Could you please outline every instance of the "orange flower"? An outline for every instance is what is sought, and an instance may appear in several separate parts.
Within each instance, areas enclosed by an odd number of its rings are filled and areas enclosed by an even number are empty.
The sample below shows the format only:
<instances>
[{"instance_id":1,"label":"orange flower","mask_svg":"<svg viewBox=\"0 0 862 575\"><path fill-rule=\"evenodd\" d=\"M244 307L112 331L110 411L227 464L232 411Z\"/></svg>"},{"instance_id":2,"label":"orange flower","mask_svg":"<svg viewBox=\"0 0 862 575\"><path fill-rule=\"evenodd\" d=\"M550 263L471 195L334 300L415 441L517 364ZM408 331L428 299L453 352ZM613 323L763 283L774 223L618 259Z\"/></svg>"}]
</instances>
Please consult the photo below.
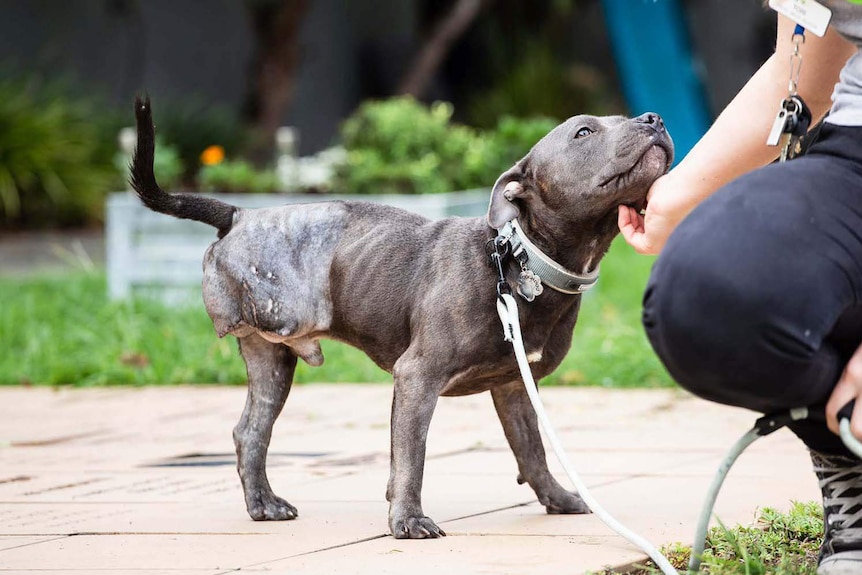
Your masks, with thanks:
<instances>
[{"instance_id":1,"label":"orange flower","mask_svg":"<svg viewBox=\"0 0 862 575\"><path fill-rule=\"evenodd\" d=\"M213 145L208 147L201 153L200 158L201 163L207 166L221 163L225 157L225 152L223 147L217 145Z\"/></svg>"}]
</instances>

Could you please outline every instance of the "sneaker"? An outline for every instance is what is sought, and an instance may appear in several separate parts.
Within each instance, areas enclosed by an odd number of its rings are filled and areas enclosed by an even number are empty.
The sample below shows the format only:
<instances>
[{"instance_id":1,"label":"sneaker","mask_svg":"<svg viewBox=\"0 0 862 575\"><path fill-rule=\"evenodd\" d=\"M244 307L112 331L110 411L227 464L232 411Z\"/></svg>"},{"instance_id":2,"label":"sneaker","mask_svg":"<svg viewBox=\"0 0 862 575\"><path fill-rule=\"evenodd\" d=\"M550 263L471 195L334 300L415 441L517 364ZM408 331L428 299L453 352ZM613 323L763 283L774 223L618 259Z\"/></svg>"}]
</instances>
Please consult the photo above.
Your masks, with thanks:
<instances>
[{"instance_id":1,"label":"sneaker","mask_svg":"<svg viewBox=\"0 0 862 575\"><path fill-rule=\"evenodd\" d=\"M820 553L817 575L862 575L862 461L841 456L826 455L811 451L811 457L823 496L825 534Z\"/></svg>"}]
</instances>

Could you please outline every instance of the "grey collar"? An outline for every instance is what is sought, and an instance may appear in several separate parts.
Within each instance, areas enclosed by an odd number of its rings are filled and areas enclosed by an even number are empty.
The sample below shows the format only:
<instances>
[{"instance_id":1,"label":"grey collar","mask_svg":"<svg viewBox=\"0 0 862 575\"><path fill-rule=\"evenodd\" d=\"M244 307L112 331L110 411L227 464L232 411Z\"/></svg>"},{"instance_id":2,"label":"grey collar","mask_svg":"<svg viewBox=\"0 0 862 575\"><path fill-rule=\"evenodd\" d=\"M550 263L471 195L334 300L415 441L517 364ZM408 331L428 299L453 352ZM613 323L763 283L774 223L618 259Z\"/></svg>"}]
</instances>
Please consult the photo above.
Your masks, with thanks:
<instances>
[{"instance_id":1,"label":"grey collar","mask_svg":"<svg viewBox=\"0 0 862 575\"><path fill-rule=\"evenodd\" d=\"M505 224L502 229L498 230L498 234L503 237L503 243L508 243L511 248L511 253L520 264L522 269L522 280L524 275L536 274L542 283L555 290L567 294L581 294L597 283L599 272L598 267L591 272L581 275L568 270L545 254L534 244L529 240L516 219ZM541 288L534 293L539 296ZM528 301L532 301L532 297L525 297Z\"/></svg>"}]
</instances>

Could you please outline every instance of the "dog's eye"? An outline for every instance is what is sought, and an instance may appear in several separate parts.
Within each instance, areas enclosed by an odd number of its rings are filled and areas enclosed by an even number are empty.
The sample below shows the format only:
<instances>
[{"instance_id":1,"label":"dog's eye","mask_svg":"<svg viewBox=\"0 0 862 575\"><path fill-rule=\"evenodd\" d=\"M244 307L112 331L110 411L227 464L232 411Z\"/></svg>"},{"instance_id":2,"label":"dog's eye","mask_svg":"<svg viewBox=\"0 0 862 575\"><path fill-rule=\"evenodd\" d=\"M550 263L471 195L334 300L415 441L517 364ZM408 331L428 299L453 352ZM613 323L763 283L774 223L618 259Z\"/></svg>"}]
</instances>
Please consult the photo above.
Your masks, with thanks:
<instances>
[{"instance_id":1,"label":"dog's eye","mask_svg":"<svg viewBox=\"0 0 862 575\"><path fill-rule=\"evenodd\" d=\"M595 132L591 129L587 127L582 127L576 132L575 137L576 139L579 138L585 137Z\"/></svg>"}]
</instances>

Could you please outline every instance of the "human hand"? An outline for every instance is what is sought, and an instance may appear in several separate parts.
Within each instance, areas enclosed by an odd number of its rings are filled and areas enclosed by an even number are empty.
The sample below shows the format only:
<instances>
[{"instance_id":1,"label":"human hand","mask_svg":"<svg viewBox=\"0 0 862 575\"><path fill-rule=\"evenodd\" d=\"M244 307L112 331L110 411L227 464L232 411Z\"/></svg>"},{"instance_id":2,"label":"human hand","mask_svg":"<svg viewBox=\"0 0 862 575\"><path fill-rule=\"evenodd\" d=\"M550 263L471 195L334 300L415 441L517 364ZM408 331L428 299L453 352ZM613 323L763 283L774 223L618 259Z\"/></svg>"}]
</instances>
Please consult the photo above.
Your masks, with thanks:
<instances>
[{"instance_id":1,"label":"human hand","mask_svg":"<svg viewBox=\"0 0 862 575\"><path fill-rule=\"evenodd\" d=\"M675 201L679 195L675 189L672 174L667 174L655 180L647 195L647 204L643 216L636 208L620 205L618 215L618 226L624 238L639 254L658 254L664 246L669 236L673 230L686 214L687 210L682 206L677 206Z\"/></svg>"},{"instance_id":2,"label":"human hand","mask_svg":"<svg viewBox=\"0 0 862 575\"><path fill-rule=\"evenodd\" d=\"M832 432L838 434L839 430L837 414L839 410L852 400L856 400L851 419L850 426L851 432L857 439L862 440L862 346L860 346L850 359L842 374L827 403L826 408L827 425Z\"/></svg>"}]
</instances>

